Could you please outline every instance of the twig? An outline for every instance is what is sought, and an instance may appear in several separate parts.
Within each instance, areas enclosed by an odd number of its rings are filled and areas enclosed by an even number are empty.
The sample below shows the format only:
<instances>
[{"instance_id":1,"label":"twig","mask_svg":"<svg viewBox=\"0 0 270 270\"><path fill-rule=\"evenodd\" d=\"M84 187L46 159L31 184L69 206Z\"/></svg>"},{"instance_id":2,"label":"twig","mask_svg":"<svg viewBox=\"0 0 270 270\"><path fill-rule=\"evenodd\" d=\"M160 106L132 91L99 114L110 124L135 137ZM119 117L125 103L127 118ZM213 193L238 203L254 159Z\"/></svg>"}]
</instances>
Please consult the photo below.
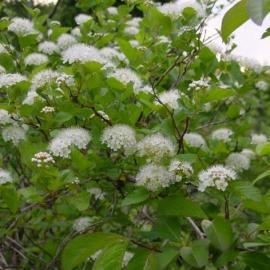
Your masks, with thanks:
<instances>
[{"instance_id":1,"label":"twig","mask_svg":"<svg viewBox=\"0 0 270 270\"><path fill-rule=\"evenodd\" d=\"M193 220L192 218L188 217L186 217L186 218L192 227L193 229L196 233L198 237L198 238L203 239L204 239L204 235L205 236L203 232L201 230Z\"/></svg>"}]
</instances>

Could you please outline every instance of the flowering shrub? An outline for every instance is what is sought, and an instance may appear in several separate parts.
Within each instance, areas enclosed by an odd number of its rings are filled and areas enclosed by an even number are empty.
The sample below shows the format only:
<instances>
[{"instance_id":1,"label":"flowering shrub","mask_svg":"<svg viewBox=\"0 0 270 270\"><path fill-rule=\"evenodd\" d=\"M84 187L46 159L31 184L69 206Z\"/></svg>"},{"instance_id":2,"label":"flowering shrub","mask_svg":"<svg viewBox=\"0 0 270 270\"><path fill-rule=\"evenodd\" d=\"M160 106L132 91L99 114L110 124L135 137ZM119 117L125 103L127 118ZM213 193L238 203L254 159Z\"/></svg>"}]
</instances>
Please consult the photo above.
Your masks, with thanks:
<instances>
[{"instance_id":1,"label":"flowering shrub","mask_svg":"<svg viewBox=\"0 0 270 270\"><path fill-rule=\"evenodd\" d=\"M80 14L72 18L75 28L67 27L25 4L29 16L22 18L12 7L12 0L2 4L2 13L9 15L0 20L0 195L1 238L0 269L93 269L97 270L144 269L269 269L270 194L268 190L270 143L268 139L269 129L269 68L214 46L204 38L204 22L211 13L212 1L203 5L195 1L185 1L178 3L157 4L150 1L131 1L112 7L113 1L79 1ZM142 14L137 17L130 14Z\"/></svg>"}]
</instances>

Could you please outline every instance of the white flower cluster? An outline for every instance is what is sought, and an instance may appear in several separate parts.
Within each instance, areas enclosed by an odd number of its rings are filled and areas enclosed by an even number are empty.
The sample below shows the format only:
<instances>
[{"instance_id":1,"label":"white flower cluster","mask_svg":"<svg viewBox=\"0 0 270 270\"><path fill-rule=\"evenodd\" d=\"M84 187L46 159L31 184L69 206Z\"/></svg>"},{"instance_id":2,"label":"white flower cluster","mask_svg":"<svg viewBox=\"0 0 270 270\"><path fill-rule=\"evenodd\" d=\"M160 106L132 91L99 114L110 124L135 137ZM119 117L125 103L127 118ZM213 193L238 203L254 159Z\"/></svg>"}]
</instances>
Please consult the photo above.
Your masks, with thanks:
<instances>
[{"instance_id":1,"label":"white flower cluster","mask_svg":"<svg viewBox=\"0 0 270 270\"><path fill-rule=\"evenodd\" d=\"M238 172L242 172L244 170L248 170L250 166L250 159L245 155L241 153L231 153L227 158L225 162L227 166L228 167L233 169Z\"/></svg>"},{"instance_id":2,"label":"white flower cluster","mask_svg":"<svg viewBox=\"0 0 270 270\"><path fill-rule=\"evenodd\" d=\"M180 98L180 97L179 93L177 89L171 89L171 90L163 92L162 93L158 95L159 100L164 104L168 106L170 109L177 110L179 107L178 101ZM154 102L159 105L160 105L159 101Z\"/></svg>"},{"instance_id":3,"label":"white flower cluster","mask_svg":"<svg viewBox=\"0 0 270 270\"><path fill-rule=\"evenodd\" d=\"M237 176L234 170L225 167L221 165L215 165L205 170L200 172L199 177L199 188L198 186L199 191L203 192L208 187L214 187L218 189L218 190L225 191L227 187L229 182L236 179L238 177Z\"/></svg>"},{"instance_id":4,"label":"white flower cluster","mask_svg":"<svg viewBox=\"0 0 270 270\"><path fill-rule=\"evenodd\" d=\"M105 48L100 49L100 54L105 58L112 61L116 59L118 59L118 60L123 62L128 63L128 60L125 55L114 48L109 47L105 47Z\"/></svg>"},{"instance_id":5,"label":"white flower cluster","mask_svg":"<svg viewBox=\"0 0 270 270\"><path fill-rule=\"evenodd\" d=\"M20 36L24 36L38 33L34 26L33 22L25 18L22 18L16 17L12 19L11 22L8 27L8 30L15 33L16 35Z\"/></svg>"},{"instance_id":6,"label":"white flower cluster","mask_svg":"<svg viewBox=\"0 0 270 270\"><path fill-rule=\"evenodd\" d=\"M34 75L31 82L32 82L32 88L36 90L36 89L44 87L46 84L50 84L56 81L56 80L60 75L60 73L56 71L54 71L50 69L45 69L41 71Z\"/></svg>"},{"instance_id":7,"label":"white flower cluster","mask_svg":"<svg viewBox=\"0 0 270 270\"><path fill-rule=\"evenodd\" d=\"M135 17L131 19L132 20L127 21L126 25L127 25L124 30L125 33L129 35L134 35L138 34L139 30L139 25L142 19L138 17Z\"/></svg>"},{"instance_id":8,"label":"white flower cluster","mask_svg":"<svg viewBox=\"0 0 270 270\"><path fill-rule=\"evenodd\" d=\"M93 217L81 217L77 219L76 219L73 224L73 228L77 233L82 232L87 229L87 228L93 224Z\"/></svg>"},{"instance_id":9,"label":"white flower cluster","mask_svg":"<svg viewBox=\"0 0 270 270\"><path fill-rule=\"evenodd\" d=\"M7 183L12 182L12 177L9 171L5 170L0 168L0 185Z\"/></svg>"},{"instance_id":10,"label":"white flower cluster","mask_svg":"<svg viewBox=\"0 0 270 270\"><path fill-rule=\"evenodd\" d=\"M179 182L180 181L184 178L186 178L190 177L193 173L193 169L190 163L177 160L173 160L170 164L169 168L169 172L175 175L175 182Z\"/></svg>"},{"instance_id":11,"label":"white flower cluster","mask_svg":"<svg viewBox=\"0 0 270 270\"><path fill-rule=\"evenodd\" d=\"M30 160L35 163L37 167L48 167L50 165L55 163L55 161L51 155L50 153L46 152L39 152L34 155L34 157Z\"/></svg>"},{"instance_id":12,"label":"white flower cluster","mask_svg":"<svg viewBox=\"0 0 270 270\"><path fill-rule=\"evenodd\" d=\"M93 18L89 15L85 14L80 13L82 14L78 14L75 18L75 21L77 25L80 25L92 19Z\"/></svg>"},{"instance_id":13,"label":"white flower cluster","mask_svg":"<svg viewBox=\"0 0 270 270\"><path fill-rule=\"evenodd\" d=\"M91 139L91 137L88 131L82 128L75 127L71 127L71 128L62 129L55 138L52 139L50 143L48 148L51 153L55 156L66 158L69 158L71 151L71 146L75 146L79 149L86 149Z\"/></svg>"},{"instance_id":14,"label":"white flower cluster","mask_svg":"<svg viewBox=\"0 0 270 270\"><path fill-rule=\"evenodd\" d=\"M245 156L249 159L251 160L255 158L255 154L253 150L245 148L245 150L244 148L241 152L241 154Z\"/></svg>"},{"instance_id":15,"label":"white flower cluster","mask_svg":"<svg viewBox=\"0 0 270 270\"><path fill-rule=\"evenodd\" d=\"M71 75L65 74L61 74L57 77L56 81L56 85L57 83L58 87L61 87L61 85L65 84L66 86L71 87L75 85L75 80L73 76Z\"/></svg>"},{"instance_id":16,"label":"white flower cluster","mask_svg":"<svg viewBox=\"0 0 270 270\"><path fill-rule=\"evenodd\" d=\"M58 47L54 42L49 41L45 41L41 43L38 46L38 51L45 54L50 55L55 54L53 53L57 53L59 52L59 48Z\"/></svg>"},{"instance_id":17,"label":"white flower cluster","mask_svg":"<svg viewBox=\"0 0 270 270\"><path fill-rule=\"evenodd\" d=\"M138 75L132 70L128 68L121 68L113 70L113 73L109 74L109 77L112 77L116 79L125 85L126 85L132 82L133 86L135 92L137 88L138 89L142 87L142 82Z\"/></svg>"},{"instance_id":18,"label":"white flower cluster","mask_svg":"<svg viewBox=\"0 0 270 270\"><path fill-rule=\"evenodd\" d=\"M6 73L8 74L2 73L4 74L0 74L0 88L7 87L9 87L17 84L27 80L26 76L22 75L18 73Z\"/></svg>"},{"instance_id":19,"label":"white flower cluster","mask_svg":"<svg viewBox=\"0 0 270 270\"><path fill-rule=\"evenodd\" d=\"M188 90L195 90L197 91L203 89L207 89L210 85L208 81L204 79L202 79L194 81L189 84Z\"/></svg>"},{"instance_id":20,"label":"white flower cluster","mask_svg":"<svg viewBox=\"0 0 270 270\"><path fill-rule=\"evenodd\" d=\"M211 136L213 140L219 140L224 142L228 142L231 141L231 136L233 135L233 131L231 129L225 128L221 128L219 129L218 129L214 131L213 131Z\"/></svg>"},{"instance_id":21,"label":"white flower cluster","mask_svg":"<svg viewBox=\"0 0 270 270\"><path fill-rule=\"evenodd\" d=\"M135 132L132 128L126 125L122 124L116 124L116 125L109 127L106 128L103 132L101 140L102 140L102 143L106 144L109 148L113 150L113 151L124 150L125 154L127 155L131 153L135 150L136 145L136 141Z\"/></svg>"},{"instance_id":22,"label":"white flower cluster","mask_svg":"<svg viewBox=\"0 0 270 270\"><path fill-rule=\"evenodd\" d=\"M149 164L144 166L139 170L139 171L135 178L136 182L136 185L140 186L144 186L147 189L151 191L158 191L159 189L168 187L172 182L174 178L172 174L167 171L164 167L153 164Z\"/></svg>"},{"instance_id":23,"label":"white flower cluster","mask_svg":"<svg viewBox=\"0 0 270 270\"><path fill-rule=\"evenodd\" d=\"M115 7L112 6L107 8L107 12L111 15L115 16L118 15L118 9Z\"/></svg>"},{"instance_id":24,"label":"white flower cluster","mask_svg":"<svg viewBox=\"0 0 270 270\"><path fill-rule=\"evenodd\" d=\"M166 3L160 6L158 6L158 10L165 15L169 16L174 19L175 19L179 18L182 14L183 11L187 8L191 8L196 12L198 16L202 17L204 15L204 11L201 5L195 0L181 0L183 1L178 1L171 3Z\"/></svg>"},{"instance_id":25,"label":"white flower cluster","mask_svg":"<svg viewBox=\"0 0 270 270\"><path fill-rule=\"evenodd\" d=\"M268 90L269 86L269 85L266 81L262 80L261 80L257 82L256 81L255 87L260 90L264 91Z\"/></svg>"},{"instance_id":26,"label":"white flower cluster","mask_svg":"<svg viewBox=\"0 0 270 270\"><path fill-rule=\"evenodd\" d=\"M79 43L81 44L76 44L72 46L65 50L62 54L63 62L71 64L77 62L83 63L90 62L90 61L97 62L103 64L107 61L106 60L101 54L98 49L94 47Z\"/></svg>"},{"instance_id":27,"label":"white flower cluster","mask_svg":"<svg viewBox=\"0 0 270 270\"><path fill-rule=\"evenodd\" d=\"M267 137L263 134L252 134L251 139L251 144L255 144L256 145L258 144L267 142Z\"/></svg>"},{"instance_id":28,"label":"white flower cluster","mask_svg":"<svg viewBox=\"0 0 270 270\"><path fill-rule=\"evenodd\" d=\"M18 143L26 138L26 132L24 128L15 125L13 126L9 126L5 127L2 131L2 136L4 141L8 142L9 141L13 143L14 145L18 145Z\"/></svg>"},{"instance_id":29,"label":"white flower cluster","mask_svg":"<svg viewBox=\"0 0 270 270\"><path fill-rule=\"evenodd\" d=\"M70 47L78 43L77 41L72 35L64 33L65 34L60 35L57 40L57 45L60 50L66 50Z\"/></svg>"},{"instance_id":30,"label":"white flower cluster","mask_svg":"<svg viewBox=\"0 0 270 270\"><path fill-rule=\"evenodd\" d=\"M36 66L44 64L48 62L48 57L46 55L39 53L32 53L25 57L24 61L25 65L27 65L32 66L30 65Z\"/></svg>"},{"instance_id":31,"label":"white flower cluster","mask_svg":"<svg viewBox=\"0 0 270 270\"><path fill-rule=\"evenodd\" d=\"M205 149L206 147L206 143L204 139L200 134L196 133L188 133L184 135L184 141L188 146L192 147Z\"/></svg>"},{"instance_id":32,"label":"white flower cluster","mask_svg":"<svg viewBox=\"0 0 270 270\"><path fill-rule=\"evenodd\" d=\"M71 30L71 35L75 37L76 38L80 38L81 36L81 34L80 27L76 27Z\"/></svg>"},{"instance_id":33,"label":"white flower cluster","mask_svg":"<svg viewBox=\"0 0 270 270\"><path fill-rule=\"evenodd\" d=\"M55 112L55 108L54 107L46 106L42 108L41 113L45 113L46 114Z\"/></svg>"},{"instance_id":34,"label":"white flower cluster","mask_svg":"<svg viewBox=\"0 0 270 270\"><path fill-rule=\"evenodd\" d=\"M139 142L137 146L138 154L140 156L145 156L150 157L154 160L156 161L160 161L163 157L170 157L174 155L175 151L175 147L173 143L170 139L165 137L161 134L157 133L152 135L147 136Z\"/></svg>"},{"instance_id":35,"label":"white flower cluster","mask_svg":"<svg viewBox=\"0 0 270 270\"><path fill-rule=\"evenodd\" d=\"M13 122L12 121L11 116L7 110L1 109L0 110L0 124L3 125L9 124Z\"/></svg>"}]
</instances>

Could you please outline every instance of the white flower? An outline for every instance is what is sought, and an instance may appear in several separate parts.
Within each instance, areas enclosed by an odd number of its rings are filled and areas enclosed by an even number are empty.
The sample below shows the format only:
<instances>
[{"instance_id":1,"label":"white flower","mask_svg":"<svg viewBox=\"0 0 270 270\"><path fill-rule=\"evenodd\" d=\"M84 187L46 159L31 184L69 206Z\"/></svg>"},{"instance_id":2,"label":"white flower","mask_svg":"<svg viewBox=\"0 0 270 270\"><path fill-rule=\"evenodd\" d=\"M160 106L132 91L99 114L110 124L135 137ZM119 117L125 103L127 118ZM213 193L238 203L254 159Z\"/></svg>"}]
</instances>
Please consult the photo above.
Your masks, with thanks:
<instances>
[{"instance_id":1,"label":"white flower","mask_svg":"<svg viewBox=\"0 0 270 270\"><path fill-rule=\"evenodd\" d=\"M231 153L227 158L225 162L227 166L228 167L233 169L236 171L242 172L244 170L248 170L250 166L250 159L244 155L240 153Z\"/></svg>"},{"instance_id":2,"label":"white flower","mask_svg":"<svg viewBox=\"0 0 270 270\"><path fill-rule=\"evenodd\" d=\"M56 137L52 139L50 143L48 148L51 153L55 156L66 158L69 158L71 151L71 146L76 146L79 150L86 149L91 139L91 137L88 131L82 128L74 127L70 127L72 128L66 128L61 130Z\"/></svg>"},{"instance_id":3,"label":"white flower","mask_svg":"<svg viewBox=\"0 0 270 270\"><path fill-rule=\"evenodd\" d=\"M3 109L0 109L0 124L4 125L12 123L11 114L10 116L9 112Z\"/></svg>"},{"instance_id":4,"label":"white flower","mask_svg":"<svg viewBox=\"0 0 270 270\"><path fill-rule=\"evenodd\" d=\"M191 147L200 148L204 149L205 147L206 149L206 143L204 139L200 134L196 133L188 133L184 135L184 142Z\"/></svg>"},{"instance_id":5,"label":"white flower","mask_svg":"<svg viewBox=\"0 0 270 270\"><path fill-rule=\"evenodd\" d=\"M12 19L11 22L8 27L8 30L15 33L16 35L20 36L24 36L38 33L34 26L33 22L25 18L22 18L16 17Z\"/></svg>"},{"instance_id":6,"label":"white flower","mask_svg":"<svg viewBox=\"0 0 270 270\"><path fill-rule=\"evenodd\" d=\"M59 48L58 47L54 42L49 41L45 41L41 43L38 46L38 50L43 53L49 55L53 55L51 54L57 53L59 52Z\"/></svg>"},{"instance_id":7,"label":"white flower","mask_svg":"<svg viewBox=\"0 0 270 270\"><path fill-rule=\"evenodd\" d=\"M199 91L197 90L206 89L209 87L209 81L204 79L202 79L194 81L189 84L188 90L194 90L192 89Z\"/></svg>"},{"instance_id":8,"label":"white flower","mask_svg":"<svg viewBox=\"0 0 270 270\"><path fill-rule=\"evenodd\" d=\"M139 25L142 20L142 18L138 17L134 17L126 22L126 25L135 27L139 27Z\"/></svg>"},{"instance_id":9,"label":"white flower","mask_svg":"<svg viewBox=\"0 0 270 270\"><path fill-rule=\"evenodd\" d=\"M69 87L71 87L75 85L75 80L73 76L74 75L63 74L65 73L61 74L60 74L56 80L56 84L60 87L63 85L61 84L64 84Z\"/></svg>"},{"instance_id":10,"label":"white flower","mask_svg":"<svg viewBox=\"0 0 270 270\"><path fill-rule=\"evenodd\" d=\"M87 191L95 197L95 200L103 200L105 197L105 193L99 188L91 188L87 190Z\"/></svg>"},{"instance_id":11,"label":"white flower","mask_svg":"<svg viewBox=\"0 0 270 270\"><path fill-rule=\"evenodd\" d=\"M250 149L245 148L245 150L244 148L241 152L241 154L245 156L251 160L255 158L255 153Z\"/></svg>"},{"instance_id":12,"label":"white flower","mask_svg":"<svg viewBox=\"0 0 270 270\"><path fill-rule=\"evenodd\" d=\"M181 181L184 176L185 178L190 177L193 173L193 169L190 163L177 160L173 160L170 164L169 168L169 172L175 175L175 182L177 182Z\"/></svg>"},{"instance_id":13,"label":"white flower","mask_svg":"<svg viewBox=\"0 0 270 270\"><path fill-rule=\"evenodd\" d=\"M267 137L263 134L252 134L251 139L251 144L255 144L256 145L262 143L267 142Z\"/></svg>"},{"instance_id":14,"label":"white flower","mask_svg":"<svg viewBox=\"0 0 270 270\"><path fill-rule=\"evenodd\" d=\"M172 141L168 138L164 137L162 134L158 133L155 134L147 136L139 142L137 146L138 154L140 156L146 156L150 157L154 160L158 161L162 159L164 157L170 157L174 155L175 153L175 146Z\"/></svg>"},{"instance_id":15,"label":"white flower","mask_svg":"<svg viewBox=\"0 0 270 270\"><path fill-rule=\"evenodd\" d=\"M75 21L77 25L80 25L90 20L91 19L93 18L89 15L85 14L79 14L75 17Z\"/></svg>"},{"instance_id":16,"label":"white flower","mask_svg":"<svg viewBox=\"0 0 270 270\"><path fill-rule=\"evenodd\" d=\"M103 132L101 140L102 140L102 143L106 144L108 147L114 151L117 151L123 149L126 155L130 154L135 149L136 145L135 131L130 127L126 125L122 124L116 124L116 125L109 127L106 128Z\"/></svg>"},{"instance_id":17,"label":"white flower","mask_svg":"<svg viewBox=\"0 0 270 270\"><path fill-rule=\"evenodd\" d=\"M87 228L93 224L94 218L92 217L81 217L79 218L74 221L73 228L76 232L81 232L87 229Z\"/></svg>"},{"instance_id":18,"label":"white flower","mask_svg":"<svg viewBox=\"0 0 270 270\"><path fill-rule=\"evenodd\" d=\"M3 43L0 43L0 54L9 54L9 51L13 51L14 49L15 48L11 45Z\"/></svg>"},{"instance_id":19,"label":"white flower","mask_svg":"<svg viewBox=\"0 0 270 270\"><path fill-rule=\"evenodd\" d=\"M256 82L255 87L256 85L256 88L260 90L265 91L267 90L269 86L267 82L263 80L259 80L261 81Z\"/></svg>"},{"instance_id":20,"label":"white flower","mask_svg":"<svg viewBox=\"0 0 270 270\"><path fill-rule=\"evenodd\" d=\"M129 42L132 47L138 47L140 45L138 41L136 40L130 40Z\"/></svg>"},{"instance_id":21,"label":"white flower","mask_svg":"<svg viewBox=\"0 0 270 270\"><path fill-rule=\"evenodd\" d=\"M55 111L54 107L46 106L42 108L41 113L45 113L46 114L55 112Z\"/></svg>"},{"instance_id":22,"label":"white flower","mask_svg":"<svg viewBox=\"0 0 270 270\"><path fill-rule=\"evenodd\" d=\"M219 190L225 191L226 187L227 188L228 184L231 180L235 180L237 176L236 175L235 171L229 168L227 168L221 165L215 165L205 170L200 172L199 177L199 188L198 186L199 191L203 192L208 187L214 187L218 189Z\"/></svg>"},{"instance_id":23,"label":"white flower","mask_svg":"<svg viewBox=\"0 0 270 270\"><path fill-rule=\"evenodd\" d=\"M0 74L7 72L6 71L6 70L1 64L0 66Z\"/></svg>"},{"instance_id":24,"label":"white flower","mask_svg":"<svg viewBox=\"0 0 270 270\"><path fill-rule=\"evenodd\" d=\"M39 53L32 53L25 57L24 61L25 65L32 65L36 66L44 64L48 62L48 57L46 55Z\"/></svg>"},{"instance_id":25,"label":"white flower","mask_svg":"<svg viewBox=\"0 0 270 270\"><path fill-rule=\"evenodd\" d=\"M232 141L231 140L231 136L233 135L233 131L227 128L221 128L219 129L218 129L212 132L212 136L211 134L212 139L216 140L220 140L226 142Z\"/></svg>"},{"instance_id":26,"label":"white flower","mask_svg":"<svg viewBox=\"0 0 270 270\"><path fill-rule=\"evenodd\" d=\"M149 94L149 93L153 94L153 90L151 86L147 85L137 88L134 89L134 93L137 94L141 93L142 92Z\"/></svg>"},{"instance_id":27,"label":"white flower","mask_svg":"<svg viewBox=\"0 0 270 270\"><path fill-rule=\"evenodd\" d=\"M106 62L105 58L100 54L99 50L92 46L90 46L83 44L77 44L72 46L66 50L62 53L63 62L66 63L73 64L71 63L79 62L84 63L92 61L97 62L103 64Z\"/></svg>"},{"instance_id":28,"label":"white flower","mask_svg":"<svg viewBox=\"0 0 270 270\"><path fill-rule=\"evenodd\" d=\"M47 84L50 84L56 81L56 80L60 75L60 73L56 71L54 71L50 69L45 69L34 75L34 76L32 79L32 89L37 89L43 87Z\"/></svg>"},{"instance_id":29,"label":"white flower","mask_svg":"<svg viewBox=\"0 0 270 270\"><path fill-rule=\"evenodd\" d=\"M115 7L112 6L107 8L107 12L111 15L117 15L118 13L118 9Z\"/></svg>"},{"instance_id":30,"label":"white flower","mask_svg":"<svg viewBox=\"0 0 270 270\"><path fill-rule=\"evenodd\" d=\"M156 191L162 188L164 188L168 187L171 183L173 176L172 174L167 171L164 167L152 164L148 164L141 168L135 178L136 182L136 185L140 186L144 186L147 189L151 191Z\"/></svg>"},{"instance_id":31,"label":"white flower","mask_svg":"<svg viewBox=\"0 0 270 270\"><path fill-rule=\"evenodd\" d=\"M132 26L127 26L126 28L125 26L124 32L129 35L135 35L139 33L139 31L138 27Z\"/></svg>"},{"instance_id":32,"label":"white flower","mask_svg":"<svg viewBox=\"0 0 270 270\"><path fill-rule=\"evenodd\" d=\"M2 131L2 134L3 140L7 142L10 141L15 145L17 145L20 141L25 139L26 137L26 132L24 128L17 126L7 126L9 127L5 127Z\"/></svg>"},{"instance_id":33,"label":"white flower","mask_svg":"<svg viewBox=\"0 0 270 270\"><path fill-rule=\"evenodd\" d=\"M55 163L55 161L51 155L50 153L46 152L39 152L34 155L34 157L30 160L35 163L37 167L43 167L41 166L48 167L50 165Z\"/></svg>"},{"instance_id":34,"label":"white flower","mask_svg":"<svg viewBox=\"0 0 270 270\"><path fill-rule=\"evenodd\" d=\"M41 98L40 97L37 92L33 89L30 89L27 93L26 97L25 98L22 103L23 104L30 105L34 104L34 103L37 98Z\"/></svg>"},{"instance_id":35,"label":"white flower","mask_svg":"<svg viewBox=\"0 0 270 270\"><path fill-rule=\"evenodd\" d=\"M168 106L170 109L177 110L179 107L178 100L180 97L179 93L177 89L171 89L171 90L163 92L158 95L159 100L164 104ZM159 101L154 102L159 105L160 105Z\"/></svg>"},{"instance_id":36,"label":"white flower","mask_svg":"<svg viewBox=\"0 0 270 270\"><path fill-rule=\"evenodd\" d=\"M10 182L12 182L12 177L10 173L11 172L9 172L6 170L0 168L0 185Z\"/></svg>"},{"instance_id":37,"label":"white flower","mask_svg":"<svg viewBox=\"0 0 270 270\"><path fill-rule=\"evenodd\" d=\"M136 89L141 88L142 86L142 82L138 75L132 70L128 68L118 68L120 69L115 69L113 73L109 74L109 77L112 77L116 79L125 85L130 84L128 83L133 83L133 88ZM134 91L136 91L135 89Z\"/></svg>"},{"instance_id":38,"label":"white flower","mask_svg":"<svg viewBox=\"0 0 270 270\"><path fill-rule=\"evenodd\" d=\"M77 42L77 41L72 35L64 33L65 34L60 35L57 40L57 45L61 50L65 50L74 45L79 42Z\"/></svg>"},{"instance_id":39,"label":"white flower","mask_svg":"<svg viewBox=\"0 0 270 270\"><path fill-rule=\"evenodd\" d=\"M196 1L194 0L181 0L183 1L179 1L172 3L166 3L160 6L158 6L158 10L162 13L173 18L174 19L176 19L181 16L185 8L192 8L201 18L204 14L204 12L201 5Z\"/></svg>"},{"instance_id":40,"label":"white flower","mask_svg":"<svg viewBox=\"0 0 270 270\"><path fill-rule=\"evenodd\" d=\"M105 58L112 61L116 59L118 59L118 60L123 62L128 63L128 61L126 57L123 53L121 53L115 49L113 48L107 47L100 49L100 54Z\"/></svg>"},{"instance_id":41,"label":"white flower","mask_svg":"<svg viewBox=\"0 0 270 270\"><path fill-rule=\"evenodd\" d=\"M80 27L75 27L71 30L71 34L76 38L80 38L81 36L81 34Z\"/></svg>"},{"instance_id":42,"label":"white flower","mask_svg":"<svg viewBox=\"0 0 270 270\"><path fill-rule=\"evenodd\" d=\"M33 0L34 6L41 5L41 6L54 5L57 3L57 0Z\"/></svg>"},{"instance_id":43,"label":"white flower","mask_svg":"<svg viewBox=\"0 0 270 270\"><path fill-rule=\"evenodd\" d=\"M8 73L6 74L0 74L0 88L5 87L9 87L17 84L24 81L27 81L27 78L25 76L18 73Z\"/></svg>"}]
</instances>

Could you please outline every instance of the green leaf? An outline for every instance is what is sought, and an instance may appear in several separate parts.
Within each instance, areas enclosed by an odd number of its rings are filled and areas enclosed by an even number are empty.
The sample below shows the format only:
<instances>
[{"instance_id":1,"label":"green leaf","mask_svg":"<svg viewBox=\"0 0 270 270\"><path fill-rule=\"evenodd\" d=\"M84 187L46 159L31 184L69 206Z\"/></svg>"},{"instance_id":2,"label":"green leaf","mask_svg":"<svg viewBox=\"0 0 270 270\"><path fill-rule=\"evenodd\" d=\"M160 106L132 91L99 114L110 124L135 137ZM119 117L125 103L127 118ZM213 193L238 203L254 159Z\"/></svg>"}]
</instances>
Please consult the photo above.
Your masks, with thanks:
<instances>
[{"instance_id":1,"label":"green leaf","mask_svg":"<svg viewBox=\"0 0 270 270\"><path fill-rule=\"evenodd\" d=\"M67 122L68 121L72 119L73 115L67 112L60 112L56 114L54 118L55 121L61 123Z\"/></svg>"},{"instance_id":2,"label":"green leaf","mask_svg":"<svg viewBox=\"0 0 270 270\"><path fill-rule=\"evenodd\" d=\"M19 197L15 189L16 188L10 187L4 187L3 190L2 194L4 202L5 202L12 213L16 213L19 207Z\"/></svg>"},{"instance_id":3,"label":"green leaf","mask_svg":"<svg viewBox=\"0 0 270 270\"><path fill-rule=\"evenodd\" d=\"M224 16L222 22L221 31L221 35L223 39L224 42L227 42L230 35L232 33L239 27L249 19L246 6L247 2L247 0L241 0L241 1L237 3L230 9L227 12Z\"/></svg>"},{"instance_id":4,"label":"green leaf","mask_svg":"<svg viewBox=\"0 0 270 270\"><path fill-rule=\"evenodd\" d=\"M133 204L137 204L142 202L148 199L150 194L149 193L146 189L140 188L137 189L132 192L133 193L128 194L128 195L122 202L122 206L132 205Z\"/></svg>"},{"instance_id":5,"label":"green leaf","mask_svg":"<svg viewBox=\"0 0 270 270\"><path fill-rule=\"evenodd\" d=\"M180 250L181 255L186 262L192 266L196 268L200 268L207 265L208 263L208 241L206 240L197 240L192 243L191 247L185 247L181 248L181 252Z\"/></svg>"},{"instance_id":6,"label":"green leaf","mask_svg":"<svg viewBox=\"0 0 270 270\"><path fill-rule=\"evenodd\" d=\"M83 191L70 198L70 203L80 211L84 211L89 208L90 193L86 191Z\"/></svg>"},{"instance_id":7,"label":"green leaf","mask_svg":"<svg viewBox=\"0 0 270 270\"><path fill-rule=\"evenodd\" d=\"M182 197L179 195L175 196L173 196L162 199L159 203L158 212L159 215L170 216L179 216L190 217L205 218L206 216L205 214L198 204L187 198Z\"/></svg>"},{"instance_id":8,"label":"green leaf","mask_svg":"<svg viewBox=\"0 0 270 270\"><path fill-rule=\"evenodd\" d=\"M139 269L146 270L150 270L157 269L157 257L155 253L152 253L148 251L139 249L141 250L139 250L137 251L131 260L128 265L128 270L135 270Z\"/></svg>"},{"instance_id":9,"label":"green leaf","mask_svg":"<svg viewBox=\"0 0 270 270\"><path fill-rule=\"evenodd\" d=\"M270 153L270 143L268 142L263 142L265 143L261 143L257 145L256 149L256 153L261 156L269 155Z\"/></svg>"},{"instance_id":10,"label":"green leaf","mask_svg":"<svg viewBox=\"0 0 270 270\"><path fill-rule=\"evenodd\" d=\"M247 11L249 16L253 21L255 23L259 25L261 25L265 17L268 13L270 10L270 1L268 0L255 0L257 1L251 0L247 0Z\"/></svg>"},{"instance_id":11,"label":"green leaf","mask_svg":"<svg viewBox=\"0 0 270 270\"><path fill-rule=\"evenodd\" d=\"M239 194L242 198L248 199L259 202L262 200L262 197L259 189L253 186L253 184L249 182L245 181L239 181L238 182L234 182L231 186L235 192Z\"/></svg>"},{"instance_id":12,"label":"green leaf","mask_svg":"<svg viewBox=\"0 0 270 270\"><path fill-rule=\"evenodd\" d=\"M241 257L247 265L253 269L260 270L269 270L270 261L270 257L269 257L265 254L257 252L252 252L248 253L243 253Z\"/></svg>"},{"instance_id":13,"label":"green leaf","mask_svg":"<svg viewBox=\"0 0 270 270\"><path fill-rule=\"evenodd\" d=\"M94 254L97 251L106 247L111 244L124 239L122 236L115 234L110 233L96 232L96 233L81 235L73 239L67 244L62 253L61 260L63 270L70 270L81 264L83 262L90 256Z\"/></svg>"},{"instance_id":14,"label":"green leaf","mask_svg":"<svg viewBox=\"0 0 270 270\"><path fill-rule=\"evenodd\" d=\"M228 250L231 246L233 242L233 234L230 223L229 221L221 217L216 217L213 221L213 222L206 220L205 219L202 223L202 227L207 237L213 245L214 246L219 249L219 250L224 251Z\"/></svg>"},{"instance_id":15,"label":"green leaf","mask_svg":"<svg viewBox=\"0 0 270 270\"><path fill-rule=\"evenodd\" d=\"M270 170L266 170L266 171L259 175L252 183L254 185L259 181L264 178L268 177L270 174Z\"/></svg>"},{"instance_id":16,"label":"green leaf","mask_svg":"<svg viewBox=\"0 0 270 270\"><path fill-rule=\"evenodd\" d=\"M96 270L121 270L122 266L122 263L125 251L127 247L128 241L124 240L119 241L107 246L98 257L94 264L93 268L91 269Z\"/></svg>"},{"instance_id":17,"label":"green leaf","mask_svg":"<svg viewBox=\"0 0 270 270\"><path fill-rule=\"evenodd\" d=\"M208 91L209 92L203 93L202 100L203 103L207 103L209 102L222 100L222 99L230 97L235 95L236 93L236 91L232 89L231 89L213 88Z\"/></svg>"},{"instance_id":18,"label":"green leaf","mask_svg":"<svg viewBox=\"0 0 270 270\"><path fill-rule=\"evenodd\" d=\"M158 255L157 260L157 270L160 270L167 269L166 267L176 258L179 253L179 251L175 249L170 247L166 247L162 253Z\"/></svg>"}]
</instances>

